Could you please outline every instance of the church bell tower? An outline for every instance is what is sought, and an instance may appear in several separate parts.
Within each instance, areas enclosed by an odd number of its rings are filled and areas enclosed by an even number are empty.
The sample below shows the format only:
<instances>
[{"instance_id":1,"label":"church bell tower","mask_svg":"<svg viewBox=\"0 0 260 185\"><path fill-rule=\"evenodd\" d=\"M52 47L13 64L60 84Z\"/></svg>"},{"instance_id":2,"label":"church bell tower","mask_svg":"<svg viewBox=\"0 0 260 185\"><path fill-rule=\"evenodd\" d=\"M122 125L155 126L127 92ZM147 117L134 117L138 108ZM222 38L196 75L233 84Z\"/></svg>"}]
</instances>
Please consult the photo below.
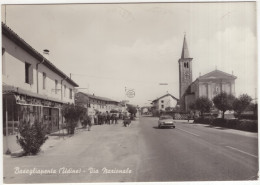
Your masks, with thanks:
<instances>
[{"instance_id":1,"label":"church bell tower","mask_svg":"<svg viewBox=\"0 0 260 185\"><path fill-rule=\"evenodd\" d=\"M179 94L180 104L181 110L185 110L185 95L187 92L187 90L192 82L192 59L189 55L188 47L186 41L186 35L184 35L184 38L182 50L181 57L178 61L179 65Z\"/></svg>"}]
</instances>

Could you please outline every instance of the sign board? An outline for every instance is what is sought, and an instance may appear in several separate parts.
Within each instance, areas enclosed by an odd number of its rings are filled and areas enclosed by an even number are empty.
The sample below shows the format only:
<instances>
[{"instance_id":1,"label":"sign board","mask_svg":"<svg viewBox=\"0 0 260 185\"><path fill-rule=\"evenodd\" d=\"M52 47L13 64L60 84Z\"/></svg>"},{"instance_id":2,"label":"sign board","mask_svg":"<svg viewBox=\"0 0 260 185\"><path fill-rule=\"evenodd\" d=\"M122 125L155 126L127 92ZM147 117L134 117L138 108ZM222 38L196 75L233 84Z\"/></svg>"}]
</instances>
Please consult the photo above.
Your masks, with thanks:
<instances>
[{"instance_id":1,"label":"sign board","mask_svg":"<svg viewBox=\"0 0 260 185\"><path fill-rule=\"evenodd\" d=\"M128 98L132 98L136 95L135 94L134 90L128 90L126 93L126 94Z\"/></svg>"}]
</instances>

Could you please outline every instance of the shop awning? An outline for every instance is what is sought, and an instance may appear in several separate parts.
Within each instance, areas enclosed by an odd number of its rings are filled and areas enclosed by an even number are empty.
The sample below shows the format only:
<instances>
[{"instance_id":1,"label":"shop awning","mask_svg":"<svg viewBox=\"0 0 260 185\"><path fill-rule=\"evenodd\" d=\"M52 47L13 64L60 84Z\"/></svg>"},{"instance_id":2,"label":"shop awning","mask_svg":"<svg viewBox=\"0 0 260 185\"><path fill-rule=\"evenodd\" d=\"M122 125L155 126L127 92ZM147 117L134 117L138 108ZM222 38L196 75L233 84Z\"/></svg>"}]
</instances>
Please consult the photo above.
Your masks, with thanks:
<instances>
[{"instance_id":1,"label":"shop awning","mask_svg":"<svg viewBox=\"0 0 260 185\"><path fill-rule=\"evenodd\" d=\"M33 97L45 100L47 100L59 103L69 103L67 102L66 102L53 98L46 96L31 92L32 91L25 90L21 88L8 85L3 85L2 88L3 88L2 91L3 94L20 94Z\"/></svg>"}]
</instances>

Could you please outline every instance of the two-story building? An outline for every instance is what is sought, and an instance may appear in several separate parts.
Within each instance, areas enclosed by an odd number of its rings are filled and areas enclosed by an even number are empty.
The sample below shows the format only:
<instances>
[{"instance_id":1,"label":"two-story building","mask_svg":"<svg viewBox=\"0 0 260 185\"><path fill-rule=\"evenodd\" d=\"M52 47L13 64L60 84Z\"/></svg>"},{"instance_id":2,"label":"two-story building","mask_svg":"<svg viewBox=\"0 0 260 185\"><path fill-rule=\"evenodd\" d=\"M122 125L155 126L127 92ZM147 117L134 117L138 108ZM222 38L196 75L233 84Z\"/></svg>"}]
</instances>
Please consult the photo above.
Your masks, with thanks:
<instances>
[{"instance_id":1,"label":"two-story building","mask_svg":"<svg viewBox=\"0 0 260 185\"><path fill-rule=\"evenodd\" d=\"M88 114L91 115L95 114L97 111L102 113L106 112L110 112L112 110L116 110L119 112L124 112L125 110L125 106L120 103L120 102L104 97L97 96L93 94L90 94L82 92L78 92L77 94L76 92L76 97L75 99L76 103L77 103L81 104L88 109Z\"/></svg>"},{"instance_id":2,"label":"two-story building","mask_svg":"<svg viewBox=\"0 0 260 185\"><path fill-rule=\"evenodd\" d=\"M37 120L48 127L49 133L58 130L63 120L61 112L61 108L64 103L74 103L74 89L79 86L65 74L50 62L48 59L38 52L6 25L2 23L2 82L3 104L3 131L5 136L14 135L17 133L17 127L20 122L30 122L31 124Z\"/></svg>"},{"instance_id":3,"label":"two-story building","mask_svg":"<svg viewBox=\"0 0 260 185\"><path fill-rule=\"evenodd\" d=\"M165 111L167 107L171 108L175 108L178 103L178 99L172 95L168 93L152 101L152 109L158 111Z\"/></svg>"}]
</instances>

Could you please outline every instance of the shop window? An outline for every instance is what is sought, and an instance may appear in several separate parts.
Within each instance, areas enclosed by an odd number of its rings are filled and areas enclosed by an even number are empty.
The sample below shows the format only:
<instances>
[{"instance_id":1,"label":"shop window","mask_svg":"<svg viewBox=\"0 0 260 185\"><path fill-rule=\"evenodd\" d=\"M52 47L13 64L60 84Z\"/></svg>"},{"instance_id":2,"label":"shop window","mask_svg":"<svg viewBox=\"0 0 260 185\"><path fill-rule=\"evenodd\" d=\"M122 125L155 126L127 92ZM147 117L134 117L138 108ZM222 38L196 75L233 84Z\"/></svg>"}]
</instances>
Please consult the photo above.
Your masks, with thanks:
<instances>
[{"instance_id":1,"label":"shop window","mask_svg":"<svg viewBox=\"0 0 260 185\"><path fill-rule=\"evenodd\" d=\"M5 67L6 69L5 65L6 67L5 58L5 48L2 48L2 74L5 75L6 75L6 70Z\"/></svg>"}]
</instances>

